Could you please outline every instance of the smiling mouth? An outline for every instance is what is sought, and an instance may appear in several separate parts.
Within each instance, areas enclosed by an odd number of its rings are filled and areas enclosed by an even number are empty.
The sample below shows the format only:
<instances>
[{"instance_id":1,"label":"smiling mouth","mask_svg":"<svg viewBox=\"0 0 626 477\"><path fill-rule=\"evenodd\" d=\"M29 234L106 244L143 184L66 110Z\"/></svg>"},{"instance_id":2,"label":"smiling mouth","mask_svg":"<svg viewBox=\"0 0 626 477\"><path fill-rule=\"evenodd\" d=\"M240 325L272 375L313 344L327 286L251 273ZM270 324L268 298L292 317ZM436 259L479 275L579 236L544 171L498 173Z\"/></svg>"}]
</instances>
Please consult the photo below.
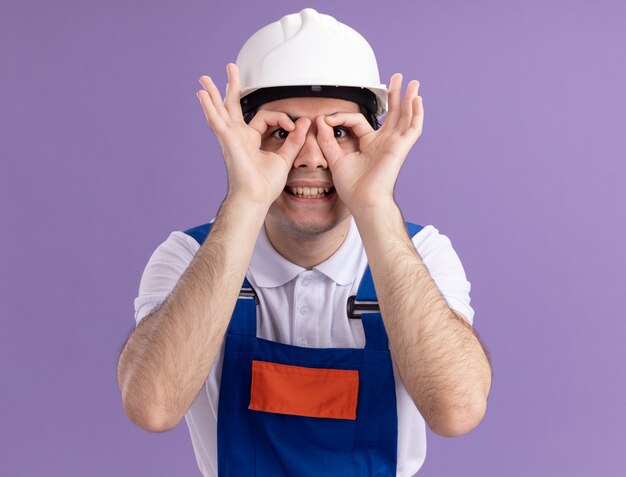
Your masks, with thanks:
<instances>
[{"instance_id":1,"label":"smiling mouth","mask_svg":"<svg viewBox=\"0 0 626 477\"><path fill-rule=\"evenodd\" d=\"M284 189L288 194L300 198L308 198L312 199L317 198L323 198L332 195L334 192L334 187L291 187L289 186Z\"/></svg>"}]
</instances>

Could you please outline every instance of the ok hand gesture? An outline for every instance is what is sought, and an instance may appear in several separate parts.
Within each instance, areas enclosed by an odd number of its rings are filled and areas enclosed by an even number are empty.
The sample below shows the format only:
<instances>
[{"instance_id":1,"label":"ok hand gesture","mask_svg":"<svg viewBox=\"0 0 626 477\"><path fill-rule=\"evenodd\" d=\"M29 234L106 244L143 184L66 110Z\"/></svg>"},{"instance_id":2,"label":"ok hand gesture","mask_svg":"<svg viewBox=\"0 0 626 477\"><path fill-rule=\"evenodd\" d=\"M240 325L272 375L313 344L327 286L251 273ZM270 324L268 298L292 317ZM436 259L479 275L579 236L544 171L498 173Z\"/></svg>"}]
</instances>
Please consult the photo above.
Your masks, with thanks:
<instances>
[{"instance_id":1,"label":"ok hand gesture","mask_svg":"<svg viewBox=\"0 0 626 477\"><path fill-rule=\"evenodd\" d=\"M234 63L227 64L228 80L227 93L223 102L219 91L209 76L202 76L199 81L204 88L197 93L208 122L220 143L227 170L229 186L228 195L269 206L281 193L285 185L288 174L297 155L304 143L306 134L310 125L310 119L300 118L294 123L285 113L261 110L257 112L249 125L244 122L240 102L240 81L238 68ZM276 153L260 150L262 135L271 127L281 127L290 133Z\"/></svg>"},{"instance_id":2,"label":"ok hand gesture","mask_svg":"<svg viewBox=\"0 0 626 477\"><path fill-rule=\"evenodd\" d=\"M335 188L341 199L353 213L393 201L393 190L401 167L409 151L421 135L424 116L422 98L418 96L419 82L415 80L408 82L404 103L401 99L402 76L399 72L390 77L389 110L383 125L378 130L374 130L361 113L337 113L326 117L320 116L316 118L318 141L331 171ZM339 145L333 133L333 128L342 125L351 129L359 140L359 151L345 154Z\"/></svg>"}]
</instances>

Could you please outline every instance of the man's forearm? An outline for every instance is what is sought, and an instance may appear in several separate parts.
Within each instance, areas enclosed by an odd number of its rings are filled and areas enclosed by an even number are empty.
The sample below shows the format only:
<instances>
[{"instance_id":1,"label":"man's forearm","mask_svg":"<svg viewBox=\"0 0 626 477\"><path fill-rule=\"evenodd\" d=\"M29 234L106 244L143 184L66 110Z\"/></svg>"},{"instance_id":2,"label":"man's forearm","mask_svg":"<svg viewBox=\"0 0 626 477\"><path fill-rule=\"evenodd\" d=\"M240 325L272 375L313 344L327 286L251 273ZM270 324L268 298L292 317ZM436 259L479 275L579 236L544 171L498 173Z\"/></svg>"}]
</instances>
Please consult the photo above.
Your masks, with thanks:
<instances>
[{"instance_id":1,"label":"man's forearm","mask_svg":"<svg viewBox=\"0 0 626 477\"><path fill-rule=\"evenodd\" d=\"M491 382L491 371L487 357L471 326L449 308L407 234L400 209L392 202L375 209L353 213L363 241L372 273L382 314L395 363L406 388L431 429L438 434L451 436L465 433L477 425L483 417Z\"/></svg>"},{"instance_id":2,"label":"man's forearm","mask_svg":"<svg viewBox=\"0 0 626 477\"><path fill-rule=\"evenodd\" d=\"M148 430L163 431L174 427L182 418L206 380L222 342L261 227L268 209L228 198L223 203L210 233L168 297L157 311L142 320L129 339L120 357L118 368L118 380L126 412L135 423Z\"/></svg>"}]
</instances>

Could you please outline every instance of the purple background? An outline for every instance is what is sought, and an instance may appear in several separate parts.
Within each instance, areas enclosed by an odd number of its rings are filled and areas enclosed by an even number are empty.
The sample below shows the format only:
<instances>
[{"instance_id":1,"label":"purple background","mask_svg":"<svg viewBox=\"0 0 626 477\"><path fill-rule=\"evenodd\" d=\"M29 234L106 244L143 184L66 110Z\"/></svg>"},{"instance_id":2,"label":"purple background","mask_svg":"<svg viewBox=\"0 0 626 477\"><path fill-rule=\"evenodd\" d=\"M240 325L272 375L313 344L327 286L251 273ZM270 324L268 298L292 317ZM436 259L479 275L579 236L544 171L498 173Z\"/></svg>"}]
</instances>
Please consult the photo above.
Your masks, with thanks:
<instances>
[{"instance_id":1,"label":"purple background","mask_svg":"<svg viewBox=\"0 0 626 477\"><path fill-rule=\"evenodd\" d=\"M0 244L2 249L0 359L2 368L0 474L10 476L198 476L186 423L164 434L150 434L133 425L123 412L116 374L118 352L134 326L133 305L142 271L153 249L171 233L213 218L225 192L225 173L219 149L195 96L200 74L212 74L223 89L226 63L234 60L245 39L263 25L310 5L360 30L376 50L383 83L396 71L420 80L426 114L424 134L410 154L397 185L397 198L407 219L434 226L450 237L471 281L475 325L490 350L495 374L487 415L478 428L459 439L442 438L429 433L428 456L419 476L622 476L626 470L624 352L625 235L626 2L577 0L349 2L261 2L45 1L3 1L0 13Z\"/></svg>"}]
</instances>

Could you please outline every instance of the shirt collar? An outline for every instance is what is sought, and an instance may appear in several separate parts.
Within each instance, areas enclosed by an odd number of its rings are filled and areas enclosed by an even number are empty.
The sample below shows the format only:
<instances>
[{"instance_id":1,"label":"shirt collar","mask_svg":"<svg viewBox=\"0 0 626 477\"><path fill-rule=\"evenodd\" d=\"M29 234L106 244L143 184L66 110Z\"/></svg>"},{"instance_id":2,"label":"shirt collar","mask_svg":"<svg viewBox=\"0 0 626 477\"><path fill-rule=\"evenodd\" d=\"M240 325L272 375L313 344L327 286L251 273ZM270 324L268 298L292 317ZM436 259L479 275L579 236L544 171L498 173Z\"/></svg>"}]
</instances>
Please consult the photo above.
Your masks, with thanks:
<instances>
[{"instance_id":1,"label":"shirt collar","mask_svg":"<svg viewBox=\"0 0 626 477\"><path fill-rule=\"evenodd\" d=\"M289 281L306 269L287 260L275 250L269 241L264 226L260 230L249 266L249 270L257 286L267 288L280 286Z\"/></svg>"},{"instance_id":2,"label":"shirt collar","mask_svg":"<svg viewBox=\"0 0 626 477\"><path fill-rule=\"evenodd\" d=\"M249 268L250 273L257 286L267 288L281 286L296 277L306 269L287 260L276 251L269 241L264 227L262 227L255 245ZM353 218L351 218L349 230L347 235L339 249L325 261L314 268L340 285L348 285L354 281L356 273L356 265L359 261L359 257L362 250L360 236Z\"/></svg>"}]
</instances>

